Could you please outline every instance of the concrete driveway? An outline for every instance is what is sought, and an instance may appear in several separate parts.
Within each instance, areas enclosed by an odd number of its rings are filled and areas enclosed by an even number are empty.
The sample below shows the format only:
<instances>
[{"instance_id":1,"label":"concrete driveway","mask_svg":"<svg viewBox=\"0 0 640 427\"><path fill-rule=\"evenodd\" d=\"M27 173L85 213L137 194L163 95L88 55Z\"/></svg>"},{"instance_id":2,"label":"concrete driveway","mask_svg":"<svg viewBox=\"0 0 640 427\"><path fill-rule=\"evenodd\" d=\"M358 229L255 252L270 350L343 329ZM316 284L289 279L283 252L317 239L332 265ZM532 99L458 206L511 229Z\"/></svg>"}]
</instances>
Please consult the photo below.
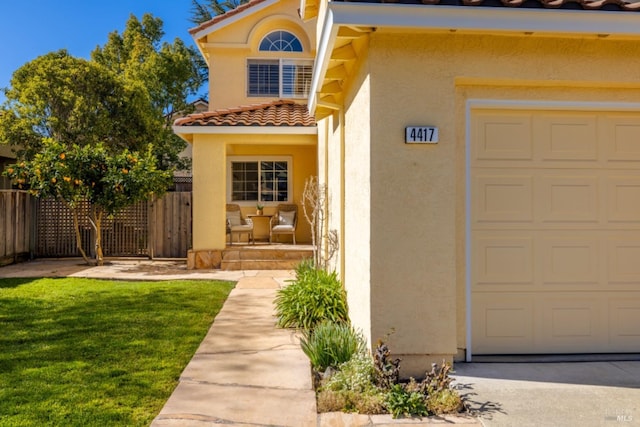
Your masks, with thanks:
<instances>
[{"instance_id":1,"label":"concrete driveway","mask_svg":"<svg viewBox=\"0 0 640 427\"><path fill-rule=\"evenodd\" d=\"M640 426L640 361L616 362L527 363L456 363L454 376L462 394L466 396L471 408L485 426L578 426L582 427L599 426Z\"/></svg>"}]
</instances>

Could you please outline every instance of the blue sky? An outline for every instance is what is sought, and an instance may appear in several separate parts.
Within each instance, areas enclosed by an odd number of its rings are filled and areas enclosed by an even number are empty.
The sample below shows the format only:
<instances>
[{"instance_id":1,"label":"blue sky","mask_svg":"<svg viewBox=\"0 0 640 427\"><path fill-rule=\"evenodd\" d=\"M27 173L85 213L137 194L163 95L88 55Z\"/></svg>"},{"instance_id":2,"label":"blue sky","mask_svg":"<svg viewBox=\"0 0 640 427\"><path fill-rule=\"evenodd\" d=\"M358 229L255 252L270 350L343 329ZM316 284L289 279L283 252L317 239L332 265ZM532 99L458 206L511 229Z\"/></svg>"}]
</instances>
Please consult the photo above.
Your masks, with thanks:
<instances>
[{"instance_id":1,"label":"blue sky","mask_svg":"<svg viewBox=\"0 0 640 427\"><path fill-rule=\"evenodd\" d=\"M0 88L7 87L14 71L24 64L41 55L64 48L77 57L89 58L92 50L97 46L106 43L108 34L115 30L122 32L130 15L133 14L140 18L147 12L162 19L164 23L165 39L171 41L178 37L187 43L193 45L192 39L187 30L194 26L189 20L192 0L110 0L106 1L90 0L0 0L2 4L0 8ZM4 96L0 92L0 102L4 101Z\"/></svg>"}]
</instances>

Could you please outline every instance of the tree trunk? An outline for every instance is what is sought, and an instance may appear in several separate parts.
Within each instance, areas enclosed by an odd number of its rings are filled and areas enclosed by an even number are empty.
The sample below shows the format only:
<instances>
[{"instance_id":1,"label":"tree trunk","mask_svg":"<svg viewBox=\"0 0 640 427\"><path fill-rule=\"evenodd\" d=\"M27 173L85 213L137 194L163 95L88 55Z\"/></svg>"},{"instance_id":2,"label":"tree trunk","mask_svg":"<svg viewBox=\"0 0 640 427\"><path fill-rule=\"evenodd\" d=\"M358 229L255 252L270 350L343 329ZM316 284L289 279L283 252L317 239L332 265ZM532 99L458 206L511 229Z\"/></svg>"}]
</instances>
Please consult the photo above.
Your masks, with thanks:
<instances>
[{"instance_id":1,"label":"tree trunk","mask_svg":"<svg viewBox=\"0 0 640 427\"><path fill-rule=\"evenodd\" d=\"M95 244L96 261L96 265L100 266L104 265L104 259L102 247L101 236L101 223L103 215L103 211L100 207L92 206L93 225L96 233Z\"/></svg>"},{"instance_id":2,"label":"tree trunk","mask_svg":"<svg viewBox=\"0 0 640 427\"><path fill-rule=\"evenodd\" d=\"M79 226L78 214L77 207L72 206L67 203L67 207L71 210L72 214L75 232L77 248L84 260L90 266L92 263L86 253L83 249L82 244L82 240L80 231Z\"/></svg>"}]
</instances>

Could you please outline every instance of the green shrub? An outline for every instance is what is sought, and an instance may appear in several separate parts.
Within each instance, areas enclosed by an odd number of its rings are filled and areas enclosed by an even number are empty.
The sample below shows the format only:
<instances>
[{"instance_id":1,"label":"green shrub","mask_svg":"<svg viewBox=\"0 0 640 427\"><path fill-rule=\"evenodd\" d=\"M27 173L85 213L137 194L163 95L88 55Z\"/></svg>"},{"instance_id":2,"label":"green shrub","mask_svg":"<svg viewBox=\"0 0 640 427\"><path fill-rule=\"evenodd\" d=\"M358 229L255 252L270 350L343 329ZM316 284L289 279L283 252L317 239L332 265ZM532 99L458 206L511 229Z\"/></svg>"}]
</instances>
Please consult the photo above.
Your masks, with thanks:
<instances>
[{"instance_id":1,"label":"green shrub","mask_svg":"<svg viewBox=\"0 0 640 427\"><path fill-rule=\"evenodd\" d=\"M324 381L318 393L318 412L340 411L347 412L355 412L363 414L378 414L385 413L385 394L373 384L374 369L372 360L366 353L362 352L355 355L347 362L340 365L338 371Z\"/></svg>"},{"instance_id":2,"label":"green shrub","mask_svg":"<svg viewBox=\"0 0 640 427\"><path fill-rule=\"evenodd\" d=\"M336 323L348 323L348 313L346 299L346 294L335 272L329 273L323 270L314 268L310 262L306 261L300 264L296 271L296 279L292 283L278 291L275 301L276 313L278 320L278 326L285 327L301 328L311 330L319 323L326 320Z\"/></svg>"},{"instance_id":3,"label":"green shrub","mask_svg":"<svg viewBox=\"0 0 640 427\"><path fill-rule=\"evenodd\" d=\"M452 379L449 375L452 369L451 365L443 361L441 365L433 363L430 371L426 372L425 378L419 381L412 378L407 382L399 382L399 359L393 359L387 345L379 341L372 358L364 349L355 353L347 362L340 364L335 372L327 370L317 390L317 407L319 412L330 412L334 411L353 412L364 414L373 414L390 413L395 418L406 416L421 416L457 413L464 409L463 401L458 392L451 387ZM322 335L331 335L325 328L331 330L336 326L322 323L316 329ZM336 367L327 362L323 362L325 366ZM326 351L322 351L324 358L328 358ZM342 325L347 330L352 329ZM325 338L324 342L331 341Z\"/></svg>"},{"instance_id":4,"label":"green shrub","mask_svg":"<svg viewBox=\"0 0 640 427\"><path fill-rule=\"evenodd\" d=\"M425 401L425 396L419 392L409 392L400 384L394 384L387 394L386 402L387 410L391 413L393 418L397 418L401 416L426 416L428 413Z\"/></svg>"},{"instance_id":5,"label":"green shrub","mask_svg":"<svg viewBox=\"0 0 640 427\"><path fill-rule=\"evenodd\" d=\"M364 391L373 387L374 366L372 361L368 354L363 352L353 355L350 360L340 365L337 371L323 382L322 388L338 391L343 390Z\"/></svg>"},{"instance_id":6,"label":"green shrub","mask_svg":"<svg viewBox=\"0 0 640 427\"><path fill-rule=\"evenodd\" d=\"M314 369L318 372L323 372L329 367L337 368L340 365L348 361L355 355L366 351L366 342L362 334L355 331L350 325L343 323L334 323L330 321L324 321L316 326L314 330L306 330L301 340L301 347L303 351L309 358Z\"/></svg>"},{"instance_id":7,"label":"green shrub","mask_svg":"<svg viewBox=\"0 0 640 427\"><path fill-rule=\"evenodd\" d=\"M460 412L463 408L462 399L457 391L449 388L432 392L427 398L426 405L429 412L435 414L448 414Z\"/></svg>"}]
</instances>

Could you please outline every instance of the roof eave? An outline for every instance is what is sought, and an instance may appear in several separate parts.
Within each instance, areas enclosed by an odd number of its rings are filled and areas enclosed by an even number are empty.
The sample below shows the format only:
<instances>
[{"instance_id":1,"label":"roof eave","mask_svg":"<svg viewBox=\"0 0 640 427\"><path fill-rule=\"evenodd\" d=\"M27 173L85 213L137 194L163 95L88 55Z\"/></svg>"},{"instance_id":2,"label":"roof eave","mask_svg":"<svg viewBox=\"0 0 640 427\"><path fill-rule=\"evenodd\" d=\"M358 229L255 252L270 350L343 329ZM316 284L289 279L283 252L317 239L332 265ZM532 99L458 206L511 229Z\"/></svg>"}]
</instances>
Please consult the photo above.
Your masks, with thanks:
<instances>
[{"instance_id":1,"label":"roof eave","mask_svg":"<svg viewBox=\"0 0 640 427\"><path fill-rule=\"evenodd\" d=\"M577 10L516 8L498 7L391 4L356 2L339 2L333 1L328 3L323 29L320 35L308 105L311 114L315 114L335 44L339 27L371 27L395 29L446 31L453 30L498 34L503 33L532 33L536 34L582 36L594 35L603 37L610 36L633 38L640 38L640 14L628 12Z\"/></svg>"},{"instance_id":2,"label":"roof eave","mask_svg":"<svg viewBox=\"0 0 640 427\"><path fill-rule=\"evenodd\" d=\"M261 134L282 135L317 135L317 126L230 126L173 126L172 128L174 133L189 142L193 141L193 135L257 135Z\"/></svg>"},{"instance_id":3,"label":"roof eave","mask_svg":"<svg viewBox=\"0 0 640 427\"><path fill-rule=\"evenodd\" d=\"M196 28L189 31L196 42L213 32L217 31L251 15L259 11L278 3L281 0L266 0L250 7L237 14L231 15L227 19L222 19L218 22L198 30Z\"/></svg>"},{"instance_id":4,"label":"roof eave","mask_svg":"<svg viewBox=\"0 0 640 427\"><path fill-rule=\"evenodd\" d=\"M526 32L583 35L596 34L603 34L621 36L640 36L640 15L630 12L532 8L468 6L425 5L353 2L330 2L327 9L333 12L334 25L367 26L389 28L448 30L452 29L485 32Z\"/></svg>"},{"instance_id":5,"label":"roof eave","mask_svg":"<svg viewBox=\"0 0 640 427\"><path fill-rule=\"evenodd\" d=\"M318 0L300 0L299 15L304 22L305 22L317 17L318 13Z\"/></svg>"}]
</instances>

